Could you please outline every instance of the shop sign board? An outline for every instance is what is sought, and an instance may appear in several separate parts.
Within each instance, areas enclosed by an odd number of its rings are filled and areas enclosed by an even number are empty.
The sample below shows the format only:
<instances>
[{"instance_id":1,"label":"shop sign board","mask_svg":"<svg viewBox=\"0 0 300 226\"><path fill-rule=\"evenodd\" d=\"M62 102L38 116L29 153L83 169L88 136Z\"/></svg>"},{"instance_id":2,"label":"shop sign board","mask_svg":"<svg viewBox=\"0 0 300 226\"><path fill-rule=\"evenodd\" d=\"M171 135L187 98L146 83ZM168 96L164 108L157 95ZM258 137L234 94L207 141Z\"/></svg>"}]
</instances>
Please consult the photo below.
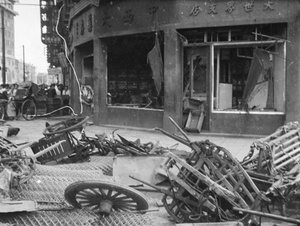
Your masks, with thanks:
<instances>
[{"instance_id":1,"label":"shop sign board","mask_svg":"<svg viewBox=\"0 0 300 226\"><path fill-rule=\"evenodd\" d=\"M175 24L195 22L195 19L199 19L203 23L217 21L231 20L238 16L241 19L257 19L266 17L270 18L279 17L275 12L279 10L282 11L287 8L283 7L285 1L271 0L245 0L241 1L235 0L230 1L222 0L199 1L194 0L188 1L178 1L172 6L167 4L168 1L150 2L148 0L149 4L144 4L134 1L129 1L125 3L114 4L114 5L104 10L100 10L95 21L98 21L97 32L101 34L105 33L106 31L113 32L130 27L139 28L137 27L153 26L154 21L156 21L156 26L170 24ZM81 24L78 20L76 25L74 23L75 34L80 34L81 28L80 30ZM170 17L170 15L174 15L176 16ZM145 16L141 16L142 13ZM200 19L206 19L203 21ZM83 23L88 25L89 23Z\"/></svg>"},{"instance_id":2,"label":"shop sign board","mask_svg":"<svg viewBox=\"0 0 300 226\"><path fill-rule=\"evenodd\" d=\"M48 71L48 75L55 75L62 74L62 70L61 67L58 67L54 68L49 68Z\"/></svg>"}]
</instances>

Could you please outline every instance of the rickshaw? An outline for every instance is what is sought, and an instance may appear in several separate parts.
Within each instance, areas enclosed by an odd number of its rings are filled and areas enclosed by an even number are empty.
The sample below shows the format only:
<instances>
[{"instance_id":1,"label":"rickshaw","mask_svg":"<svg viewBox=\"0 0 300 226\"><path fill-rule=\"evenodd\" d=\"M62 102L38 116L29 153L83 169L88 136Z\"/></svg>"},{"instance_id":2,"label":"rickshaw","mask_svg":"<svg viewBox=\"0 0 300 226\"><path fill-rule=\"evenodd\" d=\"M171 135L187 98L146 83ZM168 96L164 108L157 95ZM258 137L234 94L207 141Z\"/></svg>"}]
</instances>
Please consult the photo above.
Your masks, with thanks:
<instances>
[{"instance_id":1,"label":"rickshaw","mask_svg":"<svg viewBox=\"0 0 300 226\"><path fill-rule=\"evenodd\" d=\"M15 107L19 110L24 119L28 120L32 120L38 115L47 115L48 111L52 112L48 114L54 113L60 106L61 108L61 98L48 98L46 95L39 92L39 88L38 85L30 81L26 81L26 82L19 83L19 87L14 98L15 103Z\"/></svg>"},{"instance_id":2,"label":"rickshaw","mask_svg":"<svg viewBox=\"0 0 300 226\"><path fill-rule=\"evenodd\" d=\"M26 81L18 84L19 86L16 92L16 94L14 98L15 106L20 112L23 117L27 120L31 120L36 117L37 113L37 102L41 100L39 99L45 99L46 101L46 96L42 96L41 98L37 98L38 96L38 89L39 91L38 85L30 81Z\"/></svg>"}]
</instances>

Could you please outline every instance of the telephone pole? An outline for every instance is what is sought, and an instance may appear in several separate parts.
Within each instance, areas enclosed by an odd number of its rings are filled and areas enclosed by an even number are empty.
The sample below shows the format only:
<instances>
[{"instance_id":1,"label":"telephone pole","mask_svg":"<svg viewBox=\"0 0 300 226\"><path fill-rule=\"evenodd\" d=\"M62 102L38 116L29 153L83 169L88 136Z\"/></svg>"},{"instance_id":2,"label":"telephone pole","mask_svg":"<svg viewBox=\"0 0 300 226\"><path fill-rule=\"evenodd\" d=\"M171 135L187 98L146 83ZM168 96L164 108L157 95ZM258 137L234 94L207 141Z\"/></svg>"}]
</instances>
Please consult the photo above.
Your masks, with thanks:
<instances>
[{"instance_id":1,"label":"telephone pole","mask_svg":"<svg viewBox=\"0 0 300 226\"><path fill-rule=\"evenodd\" d=\"M26 70L25 63L25 48L23 44L23 81L25 82L26 79L25 74L25 68Z\"/></svg>"},{"instance_id":2,"label":"telephone pole","mask_svg":"<svg viewBox=\"0 0 300 226\"><path fill-rule=\"evenodd\" d=\"M5 52L5 31L4 14L4 10L2 5L1 9L2 31L2 78L3 84L6 84L6 62L5 57L6 59Z\"/></svg>"}]
</instances>

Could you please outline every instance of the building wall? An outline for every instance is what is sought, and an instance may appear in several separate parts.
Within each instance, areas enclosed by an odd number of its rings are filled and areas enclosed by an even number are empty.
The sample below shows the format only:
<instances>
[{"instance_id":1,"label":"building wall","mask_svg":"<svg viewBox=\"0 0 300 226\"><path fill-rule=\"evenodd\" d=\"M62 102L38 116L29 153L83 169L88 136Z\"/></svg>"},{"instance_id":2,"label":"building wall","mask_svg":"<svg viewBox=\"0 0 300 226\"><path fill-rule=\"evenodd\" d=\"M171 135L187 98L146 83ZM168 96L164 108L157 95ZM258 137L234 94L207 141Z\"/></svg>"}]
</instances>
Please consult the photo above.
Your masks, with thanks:
<instances>
[{"instance_id":1,"label":"building wall","mask_svg":"<svg viewBox=\"0 0 300 226\"><path fill-rule=\"evenodd\" d=\"M300 88L299 90L300 84L300 14L298 13L293 22L289 23L288 28L287 56L287 78L286 107L286 121L290 122L291 121L300 121Z\"/></svg>"},{"instance_id":2,"label":"building wall","mask_svg":"<svg viewBox=\"0 0 300 226\"><path fill-rule=\"evenodd\" d=\"M6 74L6 83L9 83L18 82L17 77L16 63L15 52L15 43L14 22L14 18L17 14L13 9L13 2L15 1L1 0L0 4L4 5L3 10L4 15L5 45L5 56L6 62L5 60ZM1 76L0 80L2 84L3 82L2 72L3 64L2 58L3 52L2 47L2 33L1 31L0 48L0 54ZM2 28L2 10L0 10L0 22Z\"/></svg>"},{"instance_id":3,"label":"building wall","mask_svg":"<svg viewBox=\"0 0 300 226\"><path fill-rule=\"evenodd\" d=\"M197 0L185 1L166 0L157 2L132 0L125 1L100 2L99 7L91 7L79 12L71 18L71 28L70 32L72 37L71 50L75 57L74 62L80 78L82 69L80 65L83 51L78 54L78 46L93 40L94 46L93 50L94 64L93 77L95 92L95 98L94 119L96 123L112 123L145 127L152 126L129 118L134 115L138 118L145 116L145 112L139 109L131 110L112 108L107 107L106 100L107 87L106 48L103 38L148 32L159 30L164 32L165 36L164 50L165 96L165 107L163 112L156 112L147 116L149 121L155 119L156 125L169 131L173 130L169 120L169 115L182 127L182 92L177 90L182 90L182 55L184 40L177 31L179 29L213 27L273 23L288 23L287 35L286 76L286 111L284 115L277 116L249 115L229 115L211 114L210 132L225 132L240 131L240 133L248 133L267 134L273 131L285 121L299 120L300 111L299 74L299 1L292 0L262 1L221 1L201 1ZM237 119L241 119L241 123L237 123ZM228 3L234 3L231 7ZM87 29L92 27L87 33Z\"/></svg>"}]
</instances>

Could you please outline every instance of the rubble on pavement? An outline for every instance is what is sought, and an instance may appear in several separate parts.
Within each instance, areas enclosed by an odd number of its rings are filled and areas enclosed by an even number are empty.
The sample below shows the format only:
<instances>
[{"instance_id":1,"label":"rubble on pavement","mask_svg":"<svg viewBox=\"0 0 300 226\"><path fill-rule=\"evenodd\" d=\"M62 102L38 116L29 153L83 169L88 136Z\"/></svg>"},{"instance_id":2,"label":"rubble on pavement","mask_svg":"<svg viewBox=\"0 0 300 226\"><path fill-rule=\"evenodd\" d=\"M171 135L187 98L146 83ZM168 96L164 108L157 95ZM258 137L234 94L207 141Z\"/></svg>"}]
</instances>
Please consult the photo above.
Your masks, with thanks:
<instances>
[{"instance_id":1,"label":"rubble on pavement","mask_svg":"<svg viewBox=\"0 0 300 226\"><path fill-rule=\"evenodd\" d=\"M15 145L6 139L0 136L0 203L4 200L10 200L10 189L16 189L20 190L22 184L26 183L32 176L34 172L35 168L35 163L31 159L27 157L25 152L22 150L18 150L16 145Z\"/></svg>"},{"instance_id":2,"label":"rubble on pavement","mask_svg":"<svg viewBox=\"0 0 300 226\"><path fill-rule=\"evenodd\" d=\"M249 153L242 162L238 162L227 150L214 144L209 141L193 142L181 131L186 139L183 139L163 131L163 133L192 148L192 153L183 160L169 152L169 161L165 164L165 168L169 176L170 182L169 191L162 191L165 195L162 201L167 211L174 220L179 223L212 222L225 222L230 221L241 222L245 225L261 225L257 216L263 216L277 220L296 224L300 224L299 214L297 214L300 198L299 185L300 173L299 163L300 159L299 122L289 123L279 128L276 132L265 138L253 143ZM181 171L176 175L172 174L169 169L176 166Z\"/></svg>"},{"instance_id":3,"label":"rubble on pavement","mask_svg":"<svg viewBox=\"0 0 300 226\"><path fill-rule=\"evenodd\" d=\"M151 142L142 143L140 139L131 141L120 135L115 136L115 130L111 136L104 134L96 134L94 138L87 136L82 127L77 137L68 132L57 135L46 136L42 140L50 145L43 155L50 150L68 149L73 151L64 153L65 156L55 159L55 166L39 165L36 180L48 175L48 171L42 171L51 167L51 174L61 168L57 176L64 178L64 190L71 182L75 182L82 178L86 180L90 178L96 179L117 180L122 184L133 185L133 181L138 181L162 193L162 203L167 213L176 223L185 224L220 222L232 222L243 225L261 225L261 217L278 221L300 225L299 214L300 192L300 138L300 126L298 122L288 123L276 130L273 134L253 142L248 153L242 161L238 161L229 151L207 140L201 141L191 141L185 133L171 120L179 130L183 136L171 134L161 129L156 129L164 134L185 145L191 149L188 155L184 157L177 155L169 148ZM0 147L0 190L1 200L13 198L11 184L17 184L13 190L13 195L16 189L22 198L22 189L25 185L25 197L30 190L30 179L41 156L30 158L24 155L22 151L14 152L9 151L18 148L12 143L1 137ZM98 164L90 159L110 159L109 167L93 167L93 175L83 176L85 171L77 170L74 174L66 170L75 167L91 167ZM46 156L44 164L53 163L53 156ZM102 170L100 177L92 177L98 170ZM167 186L163 188L158 184L167 181ZM74 158L70 162L60 160ZM37 145L43 146L40 140ZM78 186L83 186L79 183L74 183ZM57 200L47 200L49 203ZM88 182L84 188L88 189ZM72 176L72 181L67 177ZM64 200L61 196L59 201ZM60 209L65 209L65 205ZM69 145L65 146L66 141ZM96 215L92 214L92 218Z\"/></svg>"}]
</instances>

